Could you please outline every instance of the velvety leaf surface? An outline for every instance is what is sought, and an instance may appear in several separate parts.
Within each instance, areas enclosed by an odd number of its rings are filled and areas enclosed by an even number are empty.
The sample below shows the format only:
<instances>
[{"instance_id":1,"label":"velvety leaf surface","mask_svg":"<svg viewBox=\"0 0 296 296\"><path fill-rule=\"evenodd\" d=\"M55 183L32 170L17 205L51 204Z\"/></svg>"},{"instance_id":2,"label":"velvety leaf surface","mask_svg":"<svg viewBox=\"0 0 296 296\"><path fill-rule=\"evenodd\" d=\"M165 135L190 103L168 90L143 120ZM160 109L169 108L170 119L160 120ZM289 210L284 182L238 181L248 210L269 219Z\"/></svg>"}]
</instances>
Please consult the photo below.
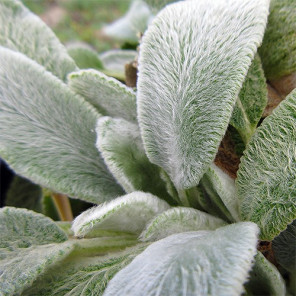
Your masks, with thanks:
<instances>
[{"instance_id":1,"label":"velvety leaf surface","mask_svg":"<svg viewBox=\"0 0 296 296\"><path fill-rule=\"evenodd\" d=\"M16 175L13 179L10 185L6 194L5 203L6 206L9 206L25 208L32 210L36 212L42 212L42 189L37 185L26 179Z\"/></svg>"},{"instance_id":2,"label":"velvety leaf surface","mask_svg":"<svg viewBox=\"0 0 296 296\"><path fill-rule=\"evenodd\" d=\"M20 1L12 0L1 0L0 5L0 45L1 45L15 51L21 52L45 67L48 70L63 80L65 80L68 73L78 69L74 62L68 54L66 50L51 30L37 16L29 11Z\"/></svg>"},{"instance_id":3,"label":"velvety leaf surface","mask_svg":"<svg viewBox=\"0 0 296 296\"><path fill-rule=\"evenodd\" d=\"M48 268L69 254L73 246L67 242L67 235L47 217L24 209L19 209L7 207L0 210L0 229L1 233L0 250L0 287L1 295L19 295L25 288L30 286L35 279Z\"/></svg>"},{"instance_id":4,"label":"velvety leaf surface","mask_svg":"<svg viewBox=\"0 0 296 296\"><path fill-rule=\"evenodd\" d=\"M213 161L230 119L235 102L257 48L262 39L267 19L268 9L268 1L264 0L239 1L235 0L227 1L201 0L199 1L184 1L169 5L162 10L149 27L143 38L140 49L138 91L138 116L146 153L151 161L165 169L178 189L185 189L195 186Z\"/></svg>"},{"instance_id":5,"label":"velvety leaf surface","mask_svg":"<svg viewBox=\"0 0 296 296\"><path fill-rule=\"evenodd\" d=\"M295 33L296 29L296 2L293 0L270 0L270 11L267 28L264 37L263 43L259 51L262 61L265 74L268 79L276 79L296 71L296 37Z\"/></svg>"},{"instance_id":6,"label":"velvety leaf surface","mask_svg":"<svg viewBox=\"0 0 296 296\"><path fill-rule=\"evenodd\" d=\"M246 144L255 131L258 123L267 104L267 87L264 74L259 56L255 54L255 57L250 67L246 78L241 89L233 111L230 123L233 126L237 129Z\"/></svg>"},{"instance_id":7,"label":"velvety leaf surface","mask_svg":"<svg viewBox=\"0 0 296 296\"><path fill-rule=\"evenodd\" d=\"M287 229L279 234L273 241L272 244L273 249L277 262L286 269L291 272L292 272L296 273L296 220L295 220L289 225L288 225Z\"/></svg>"},{"instance_id":8,"label":"velvety leaf surface","mask_svg":"<svg viewBox=\"0 0 296 296\"><path fill-rule=\"evenodd\" d=\"M247 280L248 272L251 268L253 256L256 254L256 248L258 229L254 223L247 222L234 224L220 228L214 231L208 231L190 232L172 235L166 238L152 244L141 254L136 257L129 265L117 273L114 278L110 281L104 294L105 296L128 295L147 295L145 296L156 295L168 296L175 295L223 295L227 296L236 295L240 295L243 291L243 283Z\"/></svg>"},{"instance_id":9,"label":"velvety leaf surface","mask_svg":"<svg viewBox=\"0 0 296 296\"><path fill-rule=\"evenodd\" d=\"M237 192L239 200L239 209L242 220L252 221L258 224L261 230L260 236L262 240L271 240L287 227L296 217L296 154L295 150L296 144L296 91L294 91L274 110L272 114L265 119L252 138L249 143L242 158L236 181Z\"/></svg>"},{"instance_id":10,"label":"velvety leaf surface","mask_svg":"<svg viewBox=\"0 0 296 296\"><path fill-rule=\"evenodd\" d=\"M160 169L149 161L144 150L138 125L129 122L122 119L118 119L109 117L103 117L98 120L96 131L98 136L97 141L97 147L101 153L109 170L114 176L120 185L124 188L127 193L138 191L150 192L170 202L172 199L167 192L165 185L160 176Z\"/></svg>"},{"instance_id":11,"label":"velvety leaf surface","mask_svg":"<svg viewBox=\"0 0 296 296\"><path fill-rule=\"evenodd\" d=\"M265 295L271 295L275 296L286 295L286 288L285 283L281 275L275 266L268 261L259 251L255 257L255 262L251 272L250 273L250 277L249 281L245 286L247 291L247 295L256 295L260 296Z\"/></svg>"},{"instance_id":12,"label":"velvety leaf surface","mask_svg":"<svg viewBox=\"0 0 296 296\"><path fill-rule=\"evenodd\" d=\"M108 171L100 155L95 146L96 138L95 128L97 119L101 116L89 104L69 90L65 84L34 62L23 55L1 47L0 52L0 154L18 174L22 175L43 186L58 192L96 203L113 198L123 193L122 189L116 182L113 177Z\"/></svg>"},{"instance_id":13,"label":"velvety leaf surface","mask_svg":"<svg viewBox=\"0 0 296 296\"><path fill-rule=\"evenodd\" d=\"M83 70L77 72L71 73L68 78L68 83L71 89L83 97L100 111L104 115L123 118L129 121L135 122L137 121L136 104L136 96L134 91L115 79L107 76L99 71L93 70Z\"/></svg>"},{"instance_id":14,"label":"velvety leaf surface","mask_svg":"<svg viewBox=\"0 0 296 296\"><path fill-rule=\"evenodd\" d=\"M208 230L214 230L226 224L226 222L220 219L198 210L192 208L178 207L174 207L164 212L157 216L147 225L145 230L141 233L140 238L141 241L155 241L166 237L173 234L191 231Z\"/></svg>"},{"instance_id":15,"label":"velvety leaf surface","mask_svg":"<svg viewBox=\"0 0 296 296\"><path fill-rule=\"evenodd\" d=\"M105 256L97 257L77 257L62 261L59 265L52 269L34 283L32 287L24 292L23 295L32 296L36 295L51 296L67 295L76 296L101 296L105 289L109 280L120 270L128 264L140 253L145 249L146 245L141 245L131 248L129 248L123 252Z\"/></svg>"},{"instance_id":16,"label":"velvety leaf surface","mask_svg":"<svg viewBox=\"0 0 296 296\"><path fill-rule=\"evenodd\" d=\"M236 195L235 184L234 179L233 179L213 163L203 177L201 183L205 186L211 186L213 191L216 192L226 208L231 215L230 220L235 221L240 221L239 215L238 204L238 199ZM228 217L229 215L225 210L225 214L226 212Z\"/></svg>"},{"instance_id":17,"label":"velvety leaf surface","mask_svg":"<svg viewBox=\"0 0 296 296\"><path fill-rule=\"evenodd\" d=\"M108 203L102 204L84 212L74 220L72 228L76 236L94 236L102 230L140 234L146 225L153 217L170 208L170 206L164 201L151 194L142 192L134 192L118 198Z\"/></svg>"},{"instance_id":18,"label":"velvety leaf surface","mask_svg":"<svg viewBox=\"0 0 296 296\"><path fill-rule=\"evenodd\" d=\"M140 37L140 33L144 33L146 29L152 14L148 6L144 1L140 0L135 0L131 2L131 5L127 13L121 18L117 20L113 23L107 26L103 29L103 33L109 37L117 40L124 41L132 43L138 43L139 37Z\"/></svg>"},{"instance_id":19,"label":"velvety leaf surface","mask_svg":"<svg viewBox=\"0 0 296 296\"><path fill-rule=\"evenodd\" d=\"M102 61L100 60L97 52L87 45L83 43L76 43L68 46L67 49L68 53L73 59L76 63L79 68L84 69L90 68L97 69L102 69L103 67Z\"/></svg>"},{"instance_id":20,"label":"velvety leaf surface","mask_svg":"<svg viewBox=\"0 0 296 296\"><path fill-rule=\"evenodd\" d=\"M113 49L115 50L110 50L100 54L99 57L102 62L105 69L112 71L117 71L123 74L124 74L125 70L125 65L135 60L135 59L137 55L137 51L133 50L129 50Z\"/></svg>"}]
</instances>

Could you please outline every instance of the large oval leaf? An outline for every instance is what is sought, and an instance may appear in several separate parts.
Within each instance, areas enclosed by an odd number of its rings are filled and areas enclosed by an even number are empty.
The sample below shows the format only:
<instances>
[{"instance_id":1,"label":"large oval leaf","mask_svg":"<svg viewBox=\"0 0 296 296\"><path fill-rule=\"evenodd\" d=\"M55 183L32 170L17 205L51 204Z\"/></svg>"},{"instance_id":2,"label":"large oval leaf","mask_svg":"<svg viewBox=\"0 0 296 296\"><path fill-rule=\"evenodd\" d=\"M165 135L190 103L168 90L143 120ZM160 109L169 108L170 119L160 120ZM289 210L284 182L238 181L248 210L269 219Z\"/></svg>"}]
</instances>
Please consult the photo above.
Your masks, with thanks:
<instances>
[{"instance_id":1,"label":"large oval leaf","mask_svg":"<svg viewBox=\"0 0 296 296\"><path fill-rule=\"evenodd\" d=\"M266 76L270 80L276 79L296 71L296 38L295 34L296 28L296 4L295 0L270 0L270 14L268 20L268 24L262 45L259 50Z\"/></svg>"},{"instance_id":2,"label":"large oval leaf","mask_svg":"<svg viewBox=\"0 0 296 296\"><path fill-rule=\"evenodd\" d=\"M240 215L243 220L252 221L258 224L261 229L261 239L266 240L271 240L287 227L296 217L296 155L295 151L296 143L296 91L294 91L274 110L272 114L265 119L252 138L242 158L236 181L238 196L240 200L239 205Z\"/></svg>"},{"instance_id":3,"label":"large oval leaf","mask_svg":"<svg viewBox=\"0 0 296 296\"><path fill-rule=\"evenodd\" d=\"M0 48L0 154L16 172L43 186L48 187L53 190L96 203L121 195L123 191L108 171L100 155L95 146L96 139L95 126L97 120L100 116L89 104L69 90L67 86L39 65L23 55L4 48Z\"/></svg>"},{"instance_id":4,"label":"large oval leaf","mask_svg":"<svg viewBox=\"0 0 296 296\"><path fill-rule=\"evenodd\" d=\"M129 265L117 273L114 278L110 281L104 294L105 296L128 295L138 296L143 295L149 296L154 295L170 296L173 295L220 295L235 296L240 295L243 291L243 285L247 278L248 272L251 268L253 258L256 253L256 248L258 228L254 223L246 222L234 224L220 228L215 231L208 231L190 232L173 235L152 244L141 254L136 257Z\"/></svg>"},{"instance_id":5,"label":"large oval leaf","mask_svg":"<svg viewBox=\"0 0 296 296\"><path fill-rule=\"evenodd\" d=\"M262 39L266 23L268 11L268 0L262 0L241 1L233 0L229 1L202 0L198 1L184 1L170 5L163 9L149 27L143 38L140 50L138 87L138 115L145 148L149 159L154 163L164 168L170 176L177 188L182 189L195 186L214 159L216 152L228 125L236 99L258 46Z\"/></svg>"},{"instance_id":6,"label":"large oval leaf","mask_svg":"<svg viewBox=\"0 0 296 296\"><path fill-rule=\"evenodd\" d=\"M102 230L133 233L140 234L146 225L153 217L170 208L170 206L164 201L151 194L142 192L134 192L118 198L106 204L102 204L97 207L91 209L84 212L74 220L72 228L76 236L94 236Z\"/></svg>"},{"instance_id":7,"label":"large oval leaf","mask_svg":"<svg viewBox=\"0 0 296 296\"><path fill-rule=\"evenodd\" d=\"M0 45L16 51L21 52L45 67L46 69L65 81L67 73L71 72L77 69L77 67L74 62L68 54L66 50L51 30L35 15L22 5L21 1L11 0L1 0L0 5Z\"/></svg>"}]
</instances>

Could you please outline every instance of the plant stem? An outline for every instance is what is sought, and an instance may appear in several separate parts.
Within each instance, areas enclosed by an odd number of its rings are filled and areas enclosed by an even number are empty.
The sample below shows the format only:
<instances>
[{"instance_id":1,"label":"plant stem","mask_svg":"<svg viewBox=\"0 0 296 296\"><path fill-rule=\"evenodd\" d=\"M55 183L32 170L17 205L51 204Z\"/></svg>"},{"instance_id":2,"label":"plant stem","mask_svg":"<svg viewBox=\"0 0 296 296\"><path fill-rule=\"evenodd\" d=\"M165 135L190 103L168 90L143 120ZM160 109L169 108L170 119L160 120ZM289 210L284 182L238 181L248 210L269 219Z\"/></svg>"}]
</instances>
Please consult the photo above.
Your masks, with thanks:
<instances>
[{"instance_id":1,"label":"plant stem","mask_svg":"<svg viewBox=\"0 0 296 296\"><path fill-rule=\"evenodd\" d=\"M73 220L73 216L70 202L68 197L65 195L57 193L52 193L52 197L56 208L60 217L61 221L71 221Z\"/></svg>"}]
</instances>

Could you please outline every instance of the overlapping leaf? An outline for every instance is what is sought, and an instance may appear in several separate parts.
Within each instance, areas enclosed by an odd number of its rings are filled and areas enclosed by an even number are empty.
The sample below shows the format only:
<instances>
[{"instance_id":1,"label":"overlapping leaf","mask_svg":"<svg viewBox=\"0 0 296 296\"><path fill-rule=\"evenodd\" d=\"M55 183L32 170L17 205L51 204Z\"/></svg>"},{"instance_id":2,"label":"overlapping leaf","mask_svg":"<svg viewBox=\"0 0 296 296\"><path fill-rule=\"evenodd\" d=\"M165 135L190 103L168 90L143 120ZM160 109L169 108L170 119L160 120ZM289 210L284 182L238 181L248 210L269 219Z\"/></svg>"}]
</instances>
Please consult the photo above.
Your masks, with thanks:
<instances>
[{"instance_id":1,"label":"overlapping leaf","mask_svg":"<svg viewBox=\"0 0 296 296\"><path fill-rule=\"evenodd\" d=\"M15 51L21 52L45 67L46 69L65 81L67 73L71 72L77 69L77 67L74 62L68 54L66 50L51 30L35 15L28 10L20 1L14 0L1 0L0 5L0 45L1 45Z\"/></svg>"},{"instance_id":2,"label":"overlapping leaf","mask_svg":"<svg viewBox=\"0 0 296 296\"><path fill-rule=\"evenodd\" d=\"M203 212L196 210L192 208L179 207L175 207L168 210L155 217L146 227L146 228L142 233L139 240L146 241L155 241L166 237L172 234L186 232L190 231L209 230L214 230L226 224L226 222L220 219Z\"/></svg>"},{"instance_id":3,"label":"overlapping leaf","mask_svg":"<svg viewBox=\"0 0 296 296\"><path fill-rule=\"evenodd\" d=\"M224 210L225 215L232 221L239 221L238 199L236 195L235 185L234 180L213 163L203 177L201 183L205 188L211 187L213 193L212 198L215 192L218 195L217 200L221 199L223 204L227 210ZM222 210L225 208L221 205ZM215 202L215 199L212 201Z\"/></svg>"},{"instance_id":4,"label":"overlapping leaf","mask_svg":"<svg viewBox=\"0 0 296 296\"><path fill-rule=\"evenodd\" d=\"M133 0L129 9L127 13L123 17L111 24L107 26L103 29L104 34L105 34L109 37L119 40L137 44L140 36L140 33L144 33L151 18L152 14L148 6L144 1L140 0Z\"/></svg>"},{"instance_id":5,"label":"overlapping leaf","mask_svg":"<svg viewBox=\"0 0 296 296\"><path fill-rule=\"evenodd\" d=\"M102 61L100 60L97 52L91 48L88 44L80 43L72 43L74 44L70 44L67 46L67 50L69 54L74 60L79 68L84 69L90 68L95 69L102 69L103 67Z\"/></svg>"},{"instance_id":6,"label":"overlapping leaf","mask_svg":"<svg viewBox=\"0 0 296 296\"><path fill-rule=\"evenodd\" d=\"M99 57L102 62L105 69L104 73L105 72L107 71L109 76L113 76L115 73L115 76L120 76L124 78L125 74L125 65L135 60L135 59L137 55L137 51L133 50L126 50L116 49L114 50L110 50L100 54Z\"/></svg>"},{"instance_id":7,"label":"overlapping leaf","mask_svg":"<svg viewBox=\"0 0 296 296\"><path fill-rule=\"evenodd\" d=\"M97 146L102 155L107 166L121 186L129 193L136 191L150 192L161 198L165 199L169 202L172 201L166 190L165 184L161 178L159 168L155 165L150 163L145 153L141 138L139 129L137 125L126 121L122 119L114 119L110 117L103 117L98 120L96 131L98 136L97 141Z\"/></svg>"},{"instance_id":8,"label":"overlapping leaf","mask_svg":"<svg viewBox=\"0 0 296 296\"><path fill-rule=\"evenodd\" d=\"M87 237L96 236L101 230L117 232L124 232L140 234L146 225L153 217L170 208L170 206L164 201L148 193L138 192L134 192L118 198L106 204L103 204L84 212L74 220L72 228L76 236L85 236Z\"/></svg>"},{"instance_id":9,"label":"overlapping leaf","mask_svg":"<svg viewBox=\"0 0 296 296\"><path fill-rule=\"evenodd\" d=\"M270 5L270 12L268 20L268 23L264 37L263 43L259 50L266 76L269 80L276 79L296 71L296 38L295 34L296 28L296 2L293 0L271 0Z\"/></svg>"},{"instance_id":10,"label":"overlapping leaf","mask_svg":"<svg viewBox=\"0 0 296 296\"><path fill-rule=\"evenodd\" d=\"M60 261L72 251L74 245L66 243L67 236L54 222L42 215L23 209L8 208L0 209L0 229L1 233L0 250L0 290L3 295L19 295L25 288L30 286L36 278L48 268Z\"/></svg>"},{"instance_id":11,"label":"overlapping leaf","mask_svg":"<svg viewBox=\"0 0 296 296\"><path fill-rule=\"evenodd\" d=\"M277 262L286 269L291 272L296 273L296 245L295 247L296 239L296 220L295 220L289 225L288 225L287 229L279 234L273 241L272 244L273 249Z\"/></svg>"},{"instance_id":12,"label":"overlapping leaf","mask_svg":"<svg viewBox=\"0 0 296 296\"><path fill-rule=\"evenodd\" d=\"M258 123L266 106L267 102L267 88L264 73L262 68L261 61L258 55L256 55L250 67L246 78L244 82L235 105L230 122L231 125L235 127L240 134L246 144L255 131Z\"/></svg>"},{"instance_id":13,"label":"overlapping leaf","mask_svg":"<svg viewBox=\"0 0 296 296\"><path fill-rule=\"evenodd\" d=\"M16 172L40 184L53 190L86 200L95 203L110 199L123 193L122 189L116 182L107 169L95 146L96 139L95 128L96 122L100 115L89 104L69 90L67 86L37 64L23 55L4 48L0 48L0 156L5 159Z\"/></svg>"},{"instance_id":14,"label":"overlapping leaf","mask_svg":"<svg viewBox=\"0 0 296 296\"><path fill-rule=\"evenodd\" d=\"M136 122L137 118L136 107L136 96L134 91L115 79L107 76L99 71L93 70L83 70L77 72L71 73L68 78L68 82L71 89L83 97L100 111L104 115L123 118L129 121Z\"/></svg>"},{"instance_id":15,"label":"overlapping leaf","mask_svg":"<svg viewBox=\"0 0 296 296\"><path fill-rule=\"evenodd\" d=\"M65 259L59 266L47 273L21 295L33 296L37 296L41 295L46 296L62 295L83 296L95 295L102 296L109 280L120 270L132 261L136 255L140 253L145 249L145 245L140 245L136 247L130 248L123 252L105 256L106 257L85 257L82 259L78 257L72 259L71 261Z\"/></svg>"},{"instance_id":16,"label":"overlapping leaf","mask_svg":"<svg viewBox=\"0 0 296 296\"><path fill-rule=\"evenodd\" d=\"M177 188L182 189L195 186L214 159L216 152L228 125L237 96L242 85L256 50L262 39L266 23L268 11L268 1L264 0L238 1L210 1L202 0L200 1L184 1L170 5L163 9L149 27L143 38L140 51L138 89L138 115L145 148L151 162L163 167L170 176Z\"/></svg>"},{"instance_id":17,"label":"overlapping leaf","mask_svg":"<svg viewBox=\"0 0 296 296\"><path fill-rule=\"evenodd\" d=\"M252 221L258 224L261 229L261 239L266 240L271 240L287 227L296 217L296 154L295 150L296 144L296 91L294 91L274 110L272 114L265 119L252 138L243 156L236 181L237 190L240 201L239 208L242 220Z\"/></svg>"},{"instance_id":18,"label":"overlapping leaf","mask_svg":"<svg viewBox=\"0 0 296 296\"><path fill-rule=\"evenodd\" d=\"M248 272L251 268L253 256L256 254L256 248L258 229L254 223L246 222L222 227L214 231L208 231L190 232L172 235L166 238L152 244L141 254L136 257L129 265L117 273L114 278L110 281L104 294L105 296L128 295L138 296L143 295L160 295L164 296L179 295L241 295L243 291L243 285L247 278Z\"/></svg>"},{"instance_id":19,"label":"overlapping leaf","mask_svg":"<svg viewBox=\"0 0 296 296\"><path fill-rule=\"evenodd\" d=\"M246 285L247 295L275 295L273 296L282 295L286 295L286 288L285 283L280 273L275 266L268 261L259 251L255 257L255 262L251 272L250 273L250 277L249 281Z\"/></svg>"}]
</instances>

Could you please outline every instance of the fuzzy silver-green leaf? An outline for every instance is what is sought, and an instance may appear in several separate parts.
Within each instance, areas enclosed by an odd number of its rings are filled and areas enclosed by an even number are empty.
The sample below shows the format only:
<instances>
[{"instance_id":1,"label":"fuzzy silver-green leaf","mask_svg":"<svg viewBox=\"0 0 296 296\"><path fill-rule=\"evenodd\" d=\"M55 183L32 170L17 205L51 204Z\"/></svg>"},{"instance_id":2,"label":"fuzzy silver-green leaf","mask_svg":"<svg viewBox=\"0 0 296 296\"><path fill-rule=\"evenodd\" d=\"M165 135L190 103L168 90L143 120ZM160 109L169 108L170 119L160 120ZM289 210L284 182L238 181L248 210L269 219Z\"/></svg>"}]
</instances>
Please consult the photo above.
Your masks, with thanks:
<instances>
[{"instance_id":1,"label":"fuzzy silver-green leaf","mask_svg":"<svg viewBox=\"0 0 296 296\"><path fill-rule=\"evenodd\" d=\"M21 52L45 67L49 71L59 77L60 79L65 80L68 73L76 70L77 67L65 48L46 24L34 14L29 11L20 1L14 0L0 0L0 45L15 51Z\"/></svg>"},{"instance_id":2,"label":"fuzzy silver-green leaf","mask_svg":"<svg viewBox=\"0 0 296 296\"><path fill-rule=\"evenodd\" d=\"M96 203L113 198L124 193L122 189L116 182L113 177L108 171L98 151L95 146L96 138L95 128L97 120L100 116L93 107L69 90L67 86L42 67L22 54L0 47L0 154L15 171L36 183L56 191Z\"/></svg>"},{"instance_id":3,"label":"fuzzy silver-green leaf","mask_svg":"<svg viewBox=\"0 0 296 296\"><path fill-rule=\"evenodd\" d=\"M269 0L253 0L249 1L235 0L226 1L206 0L199 1L183 1L166 6L155 18L144 35L140 48L137 103L138 107L138 116L145 149L150 161L164 168L178 189L185 189L195 186L213 161L220 143L228 125L237 97L255 53L262 40L267 19Z\"/></svg>"},{"instance_id":4,"label":"fuzzy silver-green leaf","mask_svg":"<svg viewBox=\"0 0 296 296\"><path fill-rule=\"evenodd\" d=\"M293 91L263 122L251 139L242 157L236 180L236 184L239 201L239 209L241 218L246 221L252 221L258 224L261 230L260 236L262 240L271 240L287 227L296 217L296 128L296 91Z\"/></svg>"},{"instance_id":5,"label":"fuzzy silver-green leaf","mask_svg":"<svg viewBox=\"0 0 296 296\"><path fill-rule=\"evenodd\" d=\"M126 267L117 273L109 283L104 294L106 296L128 295L139 296L144 295L148 296L157 295L168 296L197 295L204 296L209 295L232 296L241 295L244 289L243 285L247 278L256 250L258 228L254 223L248 222L221 227L214 231L206 231L190 232L175 234L154 243L149 246L144 252L139 255Z\"/></svg>"}]
</instances>

